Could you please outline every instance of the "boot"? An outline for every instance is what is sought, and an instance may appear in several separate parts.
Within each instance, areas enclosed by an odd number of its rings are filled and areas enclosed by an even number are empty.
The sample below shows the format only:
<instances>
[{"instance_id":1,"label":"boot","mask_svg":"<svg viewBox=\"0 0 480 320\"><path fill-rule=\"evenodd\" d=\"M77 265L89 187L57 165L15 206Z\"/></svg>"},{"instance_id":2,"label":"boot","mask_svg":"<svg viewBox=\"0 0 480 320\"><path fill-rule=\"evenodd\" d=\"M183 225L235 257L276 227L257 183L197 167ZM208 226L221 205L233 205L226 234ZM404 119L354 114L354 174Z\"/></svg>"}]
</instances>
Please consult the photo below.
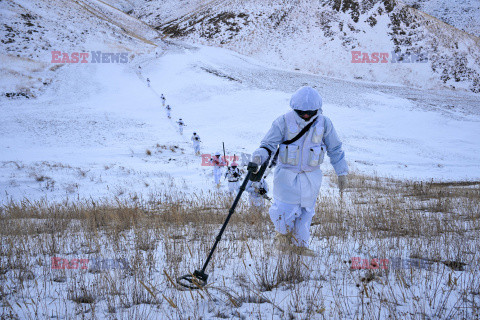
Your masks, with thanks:
<instances>
[{"instance_id":1,"label":"boot","mask_svg":"<svg viewBox=\"0 0 480 320\"><path fill-rule=\"evenodd\" d=\"M283 251L287 251L291 246L291 236L288 234L282 234L277 232L275 235L275 237L274 241L278 250Z\"/></svg>"},{"instance_id":2,"label":"boot","mask_svg":"<svg viewBox=\"0 0 480 320\"><path fill-rule=\"evenodd\" d=\"M295 247L293 250L293 252L299 255L311 257L313 257L317 256L315 252L312 250L306 247Z\"/></svg>"}]
</instances>

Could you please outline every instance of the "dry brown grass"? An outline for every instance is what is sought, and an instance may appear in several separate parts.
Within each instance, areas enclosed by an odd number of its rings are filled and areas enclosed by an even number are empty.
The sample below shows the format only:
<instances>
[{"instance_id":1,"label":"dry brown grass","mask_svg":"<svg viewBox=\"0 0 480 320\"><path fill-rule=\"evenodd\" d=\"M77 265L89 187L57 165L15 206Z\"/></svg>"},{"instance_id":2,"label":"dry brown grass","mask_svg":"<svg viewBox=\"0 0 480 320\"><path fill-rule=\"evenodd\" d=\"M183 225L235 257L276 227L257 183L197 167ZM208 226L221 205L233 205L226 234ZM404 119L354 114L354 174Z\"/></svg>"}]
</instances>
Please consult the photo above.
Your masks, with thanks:
<instances>
[{"instance_id":1,"label":"dry brown grass","mask_svg":"<svg viewBox=\"0 0 480 320\"><path fill-rule=\"evenodd\" d=\"M185 195L173 190L159 194L149 199L103 202L92 201L57 203L23 201L6 205L0 210L0 294L2 314L15 318L34 318L52 315L95 317L175 319L209 317L257 318L261 317L294 318L301 314L303 318L361 319L402 318L473 319L479 315L480 295L479 249L480 245L480 182L413 182L351 174L349 187L341 199L336 191L324 192L318 200L317 211L312 224L312 247L319 255L313 259L277 251L273 242L274 230L266 211L255 210L242 201L233 216L207 271L210 275L209 285L200 292L178 291L170 280L201 267L225 218L232 199L225 194L213 193ZM351 257L378 258L417 258L429 262L433 269L350 270ZM51 270L51 257L125 259L130 267L112 270Z\"/></svg>"}]
</instances>

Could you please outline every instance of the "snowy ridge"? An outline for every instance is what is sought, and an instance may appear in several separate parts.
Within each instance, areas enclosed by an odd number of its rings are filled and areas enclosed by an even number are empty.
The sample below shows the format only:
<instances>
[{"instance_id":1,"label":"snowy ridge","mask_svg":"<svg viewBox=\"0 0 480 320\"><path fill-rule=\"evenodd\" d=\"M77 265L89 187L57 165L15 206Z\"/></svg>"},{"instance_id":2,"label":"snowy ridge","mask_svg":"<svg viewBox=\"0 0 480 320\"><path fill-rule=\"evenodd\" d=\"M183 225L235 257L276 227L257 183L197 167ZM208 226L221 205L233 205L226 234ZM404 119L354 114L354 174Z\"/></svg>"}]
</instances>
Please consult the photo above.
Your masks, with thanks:
<instances>
[{"instance_id":1,"label":"snowy ridge","mask_svg":"<svg viewBox=\"0 0 480 320\"><path fill-rule=\"evenodd\" d=\"M212 4L169 23L160 24L158 28L168 36L205 44L225 47L279 66L346 79L358 79L386 83L393 83L423 88L462 88L476 92L480 91L480 38L458 31L453 27L397 1L322 1L270 1L266 7L265 2L232 0ZM391 62L393 52L400 54L414 54L428 57L427 63L352 63L352 51L389 53Z\"/></svg>"},{"instance_id":2,"label":"snowy ridge","mask_svg":"<svg viewBox=\"0 0 480 320\"><path fill-rule=\"evenodd\" d=\"M127 11L123 10L152 26L156 26L162 24L170 22L178 18L191 14L212 3L218 2L218 0L186 0L182 1L172 0L164 0L160 2L154 2L147 0L135 0L135 2L131 5ZM118 6L117 2L115 5Z\"/></svg>"},{"instance_id":3,"label":"snowy ridge","mask_svg":"<svg viewBox=\"0 0 480 320\"><path fill-rule=\"evenodd\" d=\"M476 36L480 36L480 24L478 23L480 12L480 2L476 0L459 0L455 1L443 0L403 0L403 2L411 6L437 18L459 29Z\"/></svg>"},{"instance_id":4,"label":"snowy ridge","mask_svg":"<svg viewBox=\"0 0 480 320\"><path fill-rule=\"evenodd\" d=\"M157 46L150 41L159 34L156 31L134 18L99 1L61 1L57 0L47 1L19 1L0 1L0 13L2 20L0 27L0 36L2 44L0 50L1 68L0 95L11 94L31 97L35 97L47 87L55 78L55 72L64 64L52 64L52 51L56 50L69 53L96 50L108 52L127 52L134 54L151 50Z\"/></svg>"},{"instance_id":5,"label":"snowy ridge","mask_svg":"<svg viewBox=\"0 0 480 320\"><path fill-rule=\"evenodd\" d=\"M159 34L153 29L144 23L131 16L128 15L114 7L100 0L70 0L82 6L94 15L119 27L126 33L136 38L149 44L156 45L148 39L155 39Z\"/></svg>"}]
</instances>

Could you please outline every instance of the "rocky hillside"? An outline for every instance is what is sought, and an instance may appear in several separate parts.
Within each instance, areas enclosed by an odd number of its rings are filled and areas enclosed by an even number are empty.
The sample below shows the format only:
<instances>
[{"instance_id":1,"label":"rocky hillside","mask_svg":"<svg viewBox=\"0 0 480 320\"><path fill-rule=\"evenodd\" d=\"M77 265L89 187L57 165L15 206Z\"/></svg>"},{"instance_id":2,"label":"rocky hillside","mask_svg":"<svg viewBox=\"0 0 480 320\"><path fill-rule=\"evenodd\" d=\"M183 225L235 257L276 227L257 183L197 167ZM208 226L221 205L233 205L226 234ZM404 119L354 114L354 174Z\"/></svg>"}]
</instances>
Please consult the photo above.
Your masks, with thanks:
<instances>
[{"instance_id":1,"label":"rocky hillside","mask_svg":"<svg viewBox=\"0 0 480 320\"><path fill-rule=\"evenodd\" d=\"M402 0L407 4L413 7L437 18L444 22L449 24L459 29L476 36L480 36L480 1L476 0L458 0L454 1L448 0Z\"/></svg>"},{"instance_id":2,"label":"rocky hillside","mask_svg":"<svg viewBox=\"0 0 480 320\"><path fill-rule=\"evenodd\" d=\"M153 12L165 12L161 4L155 3L136 9L135 14L142 17L149 23L157 23L156 28L169 37L205 44L225 47L283 68L343 78L398 84L429 89L454 88L480 92L480 39L457 29L429 15L396 0L369 0L365 1L349 0L297 0L229 0L208 2L189 1L194 10L171 21L165 17L155 16Z\"/></svg>"},{"instance_id":3,"label":"rocky hillside","mask_svg":"<svg viewBox=\"0 0 480 320\"><path fill-rule=\"evenodd\" d=\"M176 0L163 0L159 1L143 0L130 0L131 3L126 12L130 14L152 26L157 26L171 21L211 5L211 3L217 1L199 0L184 0L180 1ZM108 0L114 5L125 11L125 6L118 5L117 3L113 4L117 0Z\"/></svg>"}]
</instances>

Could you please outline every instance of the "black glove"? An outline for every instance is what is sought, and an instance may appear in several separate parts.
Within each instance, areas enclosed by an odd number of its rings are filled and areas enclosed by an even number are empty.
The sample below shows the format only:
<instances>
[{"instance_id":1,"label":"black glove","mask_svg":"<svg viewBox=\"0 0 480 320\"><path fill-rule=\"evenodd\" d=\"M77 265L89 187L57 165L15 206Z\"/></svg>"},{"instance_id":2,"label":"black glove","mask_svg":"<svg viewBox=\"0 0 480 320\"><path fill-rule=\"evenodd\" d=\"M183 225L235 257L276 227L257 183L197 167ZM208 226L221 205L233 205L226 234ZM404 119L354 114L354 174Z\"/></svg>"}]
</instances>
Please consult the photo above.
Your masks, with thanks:
<instances>
[{"instance_id":1,"label":"black glove","mask_svg":"<svg viewBox=\"0 0 480 320\"><path fill-rule=\"evenodd\" d=\"M249 162L247 168L248 171L254 173L258 172L259 168L259 165L257 163L253 162Z\"/></svg>"},{"instance_id":2,"label":"black glove","mask_svg":"<svg viewBox=\"0 0 480 320\"><path fill-rule=\"evenodd\" d=\"M260 188L258 193L261 195L263 195L267 193L267 192L264 188Z\"/></svg>"}]
</instances>

